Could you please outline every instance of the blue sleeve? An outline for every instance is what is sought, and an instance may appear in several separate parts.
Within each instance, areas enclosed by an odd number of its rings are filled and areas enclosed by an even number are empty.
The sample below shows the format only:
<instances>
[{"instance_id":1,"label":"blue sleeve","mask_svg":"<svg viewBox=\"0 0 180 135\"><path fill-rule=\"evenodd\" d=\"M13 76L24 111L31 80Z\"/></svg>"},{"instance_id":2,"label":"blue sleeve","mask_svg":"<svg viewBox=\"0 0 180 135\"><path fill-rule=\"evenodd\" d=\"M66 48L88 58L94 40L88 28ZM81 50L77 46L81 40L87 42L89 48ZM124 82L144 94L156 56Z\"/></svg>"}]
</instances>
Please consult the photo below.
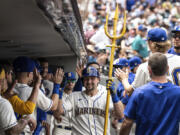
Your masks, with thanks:
<instances>
[{"instance_id":1,"label":"blue sleeve","mask_svg":"<svg viewBox=\"0 0 180 135\"><path fill-rule=\"evenodd\" d=\"M127 95L121 99L121 101L124 105L128 105L127 104L129 100L129 96Z\"/></svg>"},{"instance_id":2,"label":"blue sleeve","mask_svg":"<svg viewBox=\"0 0 180 135\"><path fill-rule=\"evenodd\" d=\"M129 118L132 119L136 120L134 119L136 119L136 115L137 103L137 93L138 92L134 91L130 99L129 100L124 112L124 115Z\"/></svg>"},{"instance_id":3,"label":"blue sleeve","mask_svg":"<svg viewBox=\"0 0 180 135\"><path fill-rule=\"evenodd\" d=\"M124 88L121 82L120 82L117 88L117 94L120 100L123 98L123 94Z\"/></svg>"},{"instance_id":4,"label":"blue sleeve","mask_svg":"<svg viewBox=\"0 0 180 135\"><path fill-rule=\"evenodd\" d=\"M83 83L82 84L82 80L83 79L79 78L78 79L73 90L74 91L82 91Z\"/></svg>"}]
</instances>

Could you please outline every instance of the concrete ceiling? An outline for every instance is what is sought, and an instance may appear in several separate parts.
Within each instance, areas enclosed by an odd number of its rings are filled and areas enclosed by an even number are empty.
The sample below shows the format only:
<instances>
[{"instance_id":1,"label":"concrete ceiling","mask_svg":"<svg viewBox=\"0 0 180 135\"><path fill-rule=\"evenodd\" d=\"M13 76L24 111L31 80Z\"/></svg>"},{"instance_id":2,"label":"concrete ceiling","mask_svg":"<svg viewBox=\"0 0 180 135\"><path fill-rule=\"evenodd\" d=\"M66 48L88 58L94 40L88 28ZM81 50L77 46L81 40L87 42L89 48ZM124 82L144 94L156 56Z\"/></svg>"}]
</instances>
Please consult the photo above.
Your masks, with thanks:
<instances>
[{"instance_id":1,"label":"concrete ceiling","mask_svg":"<svg viewBox=\"0 0 180 135\"><path fill-rule=\"evenodd\" d=\"M46 17L41 9L39 9L34 0L1 0L0 3L0 57L1 59L8 58L13 58L17 56L21 56L24 55L34 57L41 57L62 56L71 56L75 55L66 42L65 42L60 34L54 30L53 26Z\"/></svg>"}]
</instances>

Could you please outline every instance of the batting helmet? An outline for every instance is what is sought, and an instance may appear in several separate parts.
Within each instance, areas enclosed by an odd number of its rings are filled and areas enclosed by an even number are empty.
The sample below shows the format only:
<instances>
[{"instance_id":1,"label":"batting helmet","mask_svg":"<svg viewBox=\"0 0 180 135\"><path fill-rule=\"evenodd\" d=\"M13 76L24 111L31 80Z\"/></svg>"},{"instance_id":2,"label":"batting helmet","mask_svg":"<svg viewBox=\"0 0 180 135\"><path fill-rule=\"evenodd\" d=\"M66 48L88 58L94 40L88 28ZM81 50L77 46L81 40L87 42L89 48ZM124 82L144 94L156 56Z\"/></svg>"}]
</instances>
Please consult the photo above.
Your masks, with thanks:
<instances>
[{"instance_id":1,"label":"batting helmet","mask_svg":"<svg viewBox=\"0 0 180 135\"><path fill-rule=\"evenodd\" d=\"M86 68L83 70L82 76L85 77L99 77L100 76L98 70L95 68L90 66Z\"/></svg>"}]
</instances>

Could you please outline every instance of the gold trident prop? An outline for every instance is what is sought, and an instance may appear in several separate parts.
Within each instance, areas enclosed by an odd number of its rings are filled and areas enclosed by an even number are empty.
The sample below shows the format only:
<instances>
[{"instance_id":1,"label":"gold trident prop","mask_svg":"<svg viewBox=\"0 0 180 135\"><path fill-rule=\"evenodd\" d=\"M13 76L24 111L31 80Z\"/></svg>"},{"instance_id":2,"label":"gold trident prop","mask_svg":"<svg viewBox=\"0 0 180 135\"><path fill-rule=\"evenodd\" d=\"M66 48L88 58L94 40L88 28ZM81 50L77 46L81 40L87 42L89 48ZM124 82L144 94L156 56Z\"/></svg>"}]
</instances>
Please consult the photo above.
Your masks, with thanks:
<instances>
[{"instance_id":1,"label":"gold trident prop","mask_svg":"<svg viewBox=\"0 0 180 135\"><path fill-rule=\"evenodd\" d=\"M119 15L118 10L118 4L116 7L114 19L113 26L114 26L113 29L113 36L112 36L109 34L107 28L108 30L108 15L107 13L106 19L106 23L104 27L105 31L105 33L112 41L112 45L107 45L107 47L111 47L110 65L109 74L109 79L112 80L112 76L113 66L114 56L115 48L121 48L117 46L116 45L116 40L119 39L125 34L126 30L126 11L124 11L124 21L122 33L118 36L116 35L116 31L117 23ZM106 108L105 115L104 131L104 135L106 135L107 131L108 117L109 107L110 91L109 89L107 92Z\"/></svg>"}]
</instances>

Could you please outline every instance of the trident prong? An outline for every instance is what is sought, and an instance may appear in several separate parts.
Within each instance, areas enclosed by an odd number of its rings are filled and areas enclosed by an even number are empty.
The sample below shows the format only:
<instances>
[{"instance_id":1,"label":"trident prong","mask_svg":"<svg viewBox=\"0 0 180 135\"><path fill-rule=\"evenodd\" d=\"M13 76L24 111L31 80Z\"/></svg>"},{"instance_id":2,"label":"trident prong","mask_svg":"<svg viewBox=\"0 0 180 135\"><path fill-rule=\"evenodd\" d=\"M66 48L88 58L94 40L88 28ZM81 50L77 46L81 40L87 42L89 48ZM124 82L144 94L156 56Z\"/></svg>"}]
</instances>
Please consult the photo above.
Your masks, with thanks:
<instances>
[{"instance_id":1,"label":"trident prong","mask_svg":"<svg viewBox=\"0 0 180 135\"><path fill-rule=\"evenodd\" d=\"M113 36L111 36L108 32L108 13L106 17L106 22L104 27L105 31L105 33L112 41L112 45L107 45L107 47L111 47L110 65L109 68L110 66L109 71L109 79L113 80L112 79L112 74L113 66L114 56L115 48L121 48L117 46L116 45L116 40L120 38L125 34L126 30L126 11L124 11L124 21L122 33L118 36L116 36L117 25L118 17L119 17L118 14L118 6L117 4L116 8L113 25L114 26L113 29ZM108 119L109 105L110 95L110 91L108 88L107 95L106 105L105 116L104 131L104 135L106 135L107 131Z\"/></svg>"}]
</instances>

